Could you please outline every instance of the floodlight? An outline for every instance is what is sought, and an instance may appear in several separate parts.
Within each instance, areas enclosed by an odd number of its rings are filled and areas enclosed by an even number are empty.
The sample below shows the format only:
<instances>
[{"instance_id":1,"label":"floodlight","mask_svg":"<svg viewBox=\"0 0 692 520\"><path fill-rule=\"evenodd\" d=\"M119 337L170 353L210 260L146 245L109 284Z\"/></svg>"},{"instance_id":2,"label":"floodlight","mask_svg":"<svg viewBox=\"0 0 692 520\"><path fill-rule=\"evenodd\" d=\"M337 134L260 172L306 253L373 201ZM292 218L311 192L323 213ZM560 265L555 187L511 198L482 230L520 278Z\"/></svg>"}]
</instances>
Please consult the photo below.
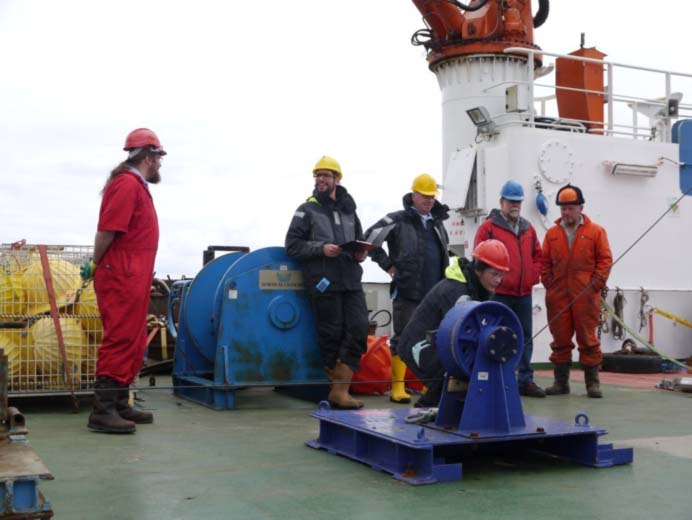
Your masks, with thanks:
<instances>
[{"instance_id":1,"label":"floodlight","mask_svg":"<svg viewBox=\"0 0 692 520\"><path fill-rule=\"evenodd\" d=\"M487 109L483 106L478 106L466 111L470 119L477 128L479 134L489 134L493 133L495 129L495 125Z\"/></svg>"}]
</instances>

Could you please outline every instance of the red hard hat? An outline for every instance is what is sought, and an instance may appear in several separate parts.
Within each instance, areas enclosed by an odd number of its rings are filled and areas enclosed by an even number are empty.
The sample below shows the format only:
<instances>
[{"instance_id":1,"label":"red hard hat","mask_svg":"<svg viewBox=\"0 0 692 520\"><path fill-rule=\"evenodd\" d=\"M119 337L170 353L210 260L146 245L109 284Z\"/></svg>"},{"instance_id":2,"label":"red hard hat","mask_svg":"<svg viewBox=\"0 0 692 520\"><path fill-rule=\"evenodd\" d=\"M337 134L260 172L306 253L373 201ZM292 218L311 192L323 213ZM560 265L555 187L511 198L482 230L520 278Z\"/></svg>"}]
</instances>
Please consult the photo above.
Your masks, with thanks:
<instances>
[{"instance_id":1,"label":"red hard hat","mask_svg":"<svg viewBox=\"0 0 692 520\"><path fill-rule=\"evenodd\" d=\"M510 260L508 250L502 242L496 239L490 239L482 242L475 248L472 254L474 258L483 262L494 268L505 272L509 271Z\"/></svg>"},{"instance_id":2,"label":"red hard hat","mask_svg":"<svg viewBox=\"0 0 692 520\"><path fill-rule=\"evenodd\" d=\"M162 155L166 155L168 153L164 151L158 138L154 132L146 128L138 128L129 133L126 139L124 149L126 151L147 146L151 146Z\"/></svg>"}]
</instances>

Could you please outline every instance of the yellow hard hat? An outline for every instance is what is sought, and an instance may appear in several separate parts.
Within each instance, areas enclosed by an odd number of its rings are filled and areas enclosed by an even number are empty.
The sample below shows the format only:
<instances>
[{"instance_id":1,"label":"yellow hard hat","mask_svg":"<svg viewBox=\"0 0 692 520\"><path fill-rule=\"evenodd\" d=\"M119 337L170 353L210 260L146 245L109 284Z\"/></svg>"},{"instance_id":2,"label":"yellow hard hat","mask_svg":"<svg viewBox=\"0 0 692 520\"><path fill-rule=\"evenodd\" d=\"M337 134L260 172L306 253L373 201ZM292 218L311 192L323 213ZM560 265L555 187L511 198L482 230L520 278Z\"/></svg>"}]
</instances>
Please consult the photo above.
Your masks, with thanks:
<instances>
[{"instance_id":1,"label":"yellow hard hat","mask_svg":"<svg viewBox=\"0 0 692 520\"><path fill-rule=\"evenodd\" d=\"M417 176L413 181L411 189L413 192L417 192L421 194L430 196L434 196L438 194L438 189L437 184L434 178L430 174L424 173Z\"/></svg>"},{"instance_id":2,"label":"yellow hard hat","mask_svg":"<svg viewBox=\"0 0 692 520\"><path fill-rule=\"evenodd\" d=\"M313 169L313 174L319 170L328 170L334 172L337 176L340 181L342 178L342 173L341 168L337 160L329 156L324 155L320 158Z\"/></svg>"}]
</instances>

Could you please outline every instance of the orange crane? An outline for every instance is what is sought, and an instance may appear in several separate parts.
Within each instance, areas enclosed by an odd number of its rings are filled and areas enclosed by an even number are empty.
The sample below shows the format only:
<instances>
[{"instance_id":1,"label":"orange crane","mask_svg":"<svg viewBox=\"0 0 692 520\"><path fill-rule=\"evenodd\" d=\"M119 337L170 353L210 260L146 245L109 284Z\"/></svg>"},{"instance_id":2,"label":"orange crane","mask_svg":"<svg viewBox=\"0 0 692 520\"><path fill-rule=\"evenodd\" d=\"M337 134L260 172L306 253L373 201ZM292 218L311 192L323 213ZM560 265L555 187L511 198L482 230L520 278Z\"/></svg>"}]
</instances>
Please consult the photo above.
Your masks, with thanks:
<instances>
[{"instance_id":1,"label":"orange crane","mask_svg":"<svg viewBox=\"0 0 692 520\"><path fill-rule=\"evenodd\" d=\"M467 5L455 0L412 0L421 13L428 27L417 31L412 37L412 44L423 45L428 52L427 58L431 67L441 61L454 57L475 54L502 53L506 48L517 47L540 49L533 43L533 29L538 27L546 21L549 11L549 0L539 0L539 8L535 16L532 15L530 0L473 0Z\"/></svg>"}]
</instances>

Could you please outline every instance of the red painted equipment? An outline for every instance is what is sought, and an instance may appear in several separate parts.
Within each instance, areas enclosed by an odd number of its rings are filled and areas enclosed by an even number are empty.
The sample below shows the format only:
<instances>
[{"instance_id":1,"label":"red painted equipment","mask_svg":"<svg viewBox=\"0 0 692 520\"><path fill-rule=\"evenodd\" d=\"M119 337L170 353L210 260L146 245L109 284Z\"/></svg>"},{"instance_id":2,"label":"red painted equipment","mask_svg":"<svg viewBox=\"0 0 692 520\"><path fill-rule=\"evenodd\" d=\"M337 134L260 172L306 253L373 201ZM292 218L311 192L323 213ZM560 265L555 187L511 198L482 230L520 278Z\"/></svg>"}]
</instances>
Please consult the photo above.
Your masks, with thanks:
<instances>
[{"instance_id":1,"label":"red painted equipment","mask_svg":"<svg viewBox=\"0 0 692 520\"><path fill-rule=\"evenodd\" d=\"M591 133L602 133L604 118L604 77L602 64L584 61L578 61L566 58L557 58L556 63L556 80L557 90L556 94L559 113L560 117L585 121ZM594 48L582 48L569 54L579 57L601 60L607 55Z\"/></svg>"},{"instance_id":2,"label":"red painted equipment","mask_svg":"<svg viewBox=\"0 0 692 520\"><path fill-rule=\"evenodd\" d=\"M431 66L450 58L476 54L501 54L509 47L520 47L538 49L533 40L533 29L540 26L547 18L549 7L549 0L539 0L539 9L536 16L532 16L530 0L472 0L467 6L455 0L450 1L428 0L412 0L421 13L428 27L415 33L411 39L414 44L424 45L428 51L428 61ZM541 61L539 55L535 61Z\"/></svg>"}]
</instances>

